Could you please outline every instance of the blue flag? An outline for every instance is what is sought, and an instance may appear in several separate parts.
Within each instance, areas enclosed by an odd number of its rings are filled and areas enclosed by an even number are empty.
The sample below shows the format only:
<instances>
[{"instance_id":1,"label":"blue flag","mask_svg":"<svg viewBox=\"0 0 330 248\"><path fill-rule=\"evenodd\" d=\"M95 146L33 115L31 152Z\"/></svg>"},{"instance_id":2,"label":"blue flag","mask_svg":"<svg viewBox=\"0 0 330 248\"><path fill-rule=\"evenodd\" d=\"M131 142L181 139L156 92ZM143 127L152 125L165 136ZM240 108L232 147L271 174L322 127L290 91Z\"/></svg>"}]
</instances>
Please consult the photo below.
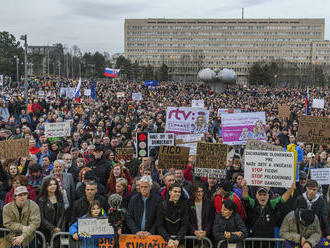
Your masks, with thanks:
<instances>
[{"instance_id":1,"label":"blue flag","mask_svg":"<svg viewBox=\"0 0 330 248\"><path fill-rule=\"evenodd\" d=\"M96 98L96 93L94 81L92 78L91 87L91 97L94 101Z\"/></svg>"}]
</instances>

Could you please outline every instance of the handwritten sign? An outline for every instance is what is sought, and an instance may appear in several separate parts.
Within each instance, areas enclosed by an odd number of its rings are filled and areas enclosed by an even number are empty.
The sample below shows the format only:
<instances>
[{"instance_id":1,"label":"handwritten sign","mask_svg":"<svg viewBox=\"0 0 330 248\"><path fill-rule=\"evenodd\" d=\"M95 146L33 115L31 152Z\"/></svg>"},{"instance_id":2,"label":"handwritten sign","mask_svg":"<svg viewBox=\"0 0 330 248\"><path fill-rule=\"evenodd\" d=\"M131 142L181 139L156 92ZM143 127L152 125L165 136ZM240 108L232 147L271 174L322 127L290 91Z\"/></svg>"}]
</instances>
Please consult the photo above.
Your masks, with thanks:
<instances>
[{"instance_id":1,"label":"handwritten sign","mask_svg":"<svg viewBox=\"0 0 330 248\"><path fill-rule=\"evenodd\" d=\"M188 163L189 153L189 148L185 147L173 146L160 146L159 157L159 167L169 169L169 168L182 169L186 169Z\"/></svg>"},{"instance_id":2,"label":"handwritten sign","mask_svg":"<svg viewBox=\"0 0 330 248\"><path fill-rule=\"evenodd\" d=\"M330 185L330 168L321 168L319 169L311 169L311 179L315 180L321 185Z\"/></svg>"},{"instance_id":3,"label":"handwritten sign","mask_svg":"<svg viewBox=\"0 0 330 248\"><path fill-rule=\"evenodd\" d=\"M70 122L56 122L54 123L45 123L45 133L46 137L66 137L71 135L70 133L71 131Z\"/></svg>"},{"instance_id":4,"label":"handwritten sign","mask_svg":"<svg viewBox=\"0 0 330 248\"><path fill-rule=\"evenodd\" d=\"M324 102L325 103L324 99L313 99L312 109L313 108L322 108L323 110L324 106Z\"/></svg>"},{"instance_id":5,"label":"handwritten sign","mask_svg":"<svg viewBox=\"0 0 330 248\"><path fill-rule=\"evenodd\" d=\"M186 135L176 135L176 139L175 141L177 146L186 147L190 148L189 153L189 155L196 155L197 149L197 143L204 140L204 135L202 134L188 134Z\"/></svg>"},{"instance_id":6,"label":"handwritten sign","mask_svg":"<svg viewBox=\"0 0 330 248\"><path fill-rule=\"evenodd\" d=\"M134 148L116 148L115 151L115 160L118 161L124 160L125 161L129 161L133 160L135 153Z\"/></svg>"},{"instance_id":7,"label":"handwritten sign","mask_svg":"<svg viewBox=\"0 0 330 248\"><path fill-rule=\"evenodd\" d=\"M273 145L262 141L254 140L248 140L245 149L248 150L259 150L276 151L283 151L283 148L280 146Z\"/></svg>"},{"instance_id":8,"label":"handwritten sign","mask_svg":"<svg viewBox=\"0 0 330 248\"><path fill-rule=\"evenodd\" d=\"M209 110L201 108L174 107L167 107L166 124L166 128L165 126L166 133L187 134L200 134L207 133L208 131L209 114Z\"/></svg>"},{"instance_id":9,"label":"handwritten sign","mask_svg":"<svg viewBox=\"0 0 330 248\"><path fill-rule=\"evenodd\" d=\"M27 157L30 155L29 146L29 139L15 139L17 140L1 141L0 142L0 158L1 160L10 159L14 159L22 157Z\"/></svg>"},{"instance_id":10,"label":"handwritten sign","mask_svg":"<svg viewBox=\"0 0 330 248\"><path fill-rule=\"evenodd\" d=\"M107 218L81 218L79 219L78 220L78 233L79 237L86 238L93 238L102 237L104 238L109 237L113 237L114 233L113 227L109 225L108 220Z\"/></svg>"},{"instance_id":11,"label":"handwritten sign","mask_svg":"<svg viewBox=\"0 0 330 248\"><path fill-rule=\"evenodd\" d=\"M205 168L201 168L195 167L194 169L194 173L196 176L205 177L217 178L218 179L225 178L226 176L226 170L224 169L219 169Z\"/></svg>"},{"instance_id":12,"label":"handwritten sign","mask_svg":"<svg viewBox=\"0 0 330 248\"><path fill-rule=\"evenodd\" d=\"M247 181L247 185L258 186L266 186L284 188L290 188L295 179L294 176L294 154L291 152L265 151L249 150L245 150L244 173L244 177Z\"/></svg>"},{"instance_id":13,"label":"handwritten sign","mask_svg":"<svg viewBox=\"0 0 330 248\"><path fill-rule=\"evenodd\" d=\"M326 117L306 116L300 116L299 119L299 123L297 140L303 142L307 142L319 144L330 144L330 118Z\"/></svg>"},{"instance_id":14,"label":"handwritten sign","mask_svg":"<svg viewBox=\"0 0 330 248\"><path fill-rule=\"evenodd\" d=\"M195 108L204 108L204 100L192 100L192 107Z\"/></svg>"},{"instance_id":15,"label":"handwritten sign","mask_svg":"<svg viewBox=\"0 0 330 248\"><path fill-rule=\"evenodd\" d=\"M290 106L289 105L281 104L283 105L278 105L278 107L279 117L286 118L290 118L290 114L291 114L290 110Z\"/></svg>"},{"instance_id":16,"label":"handwritten sign","mask_svg":"<svg viewBox=\"0 0 330 248\"><path fill-rule=\"evenodd\" d=\"M203 168L225 169L226 165L225 164L227 160L228 146L224 144L212 143L198 143L197 146L196 163L196 167Z\"/></svg>"}]
</instances>

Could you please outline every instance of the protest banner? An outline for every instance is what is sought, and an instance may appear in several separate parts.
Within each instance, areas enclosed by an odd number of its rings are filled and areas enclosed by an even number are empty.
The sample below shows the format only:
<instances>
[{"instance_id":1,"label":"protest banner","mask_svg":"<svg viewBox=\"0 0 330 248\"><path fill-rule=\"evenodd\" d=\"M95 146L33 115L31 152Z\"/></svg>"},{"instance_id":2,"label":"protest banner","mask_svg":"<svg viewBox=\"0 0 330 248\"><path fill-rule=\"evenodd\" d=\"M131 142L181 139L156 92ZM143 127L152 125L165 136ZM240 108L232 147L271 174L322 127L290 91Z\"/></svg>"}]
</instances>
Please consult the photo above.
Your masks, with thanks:
<instances>
[{"instance_id":1,"label":"protest banner","mask_svg":"<svg viewBox=\"0 0 330 248\"><path fill-rule=\"evenodd\" d=\"M224 169L219 169L205 168L201 168L195 167L194 170L194 174L195 176L204 177L210 177L219 179L227 177L226 176L226 170Z\"/></svg>"},{"instance_id":2,"label":"protest banner","mask_svg":"<svg viewBox=\"0 0 330 248\"><path fill-rule=\"evenodd\" d=\"M192 106L191 104L192 108L204 108L204 100L192 100Z\"/></svg>"},{"instance_id":3,"label":"protest banner","mask_svg":"<svg viewBox=\"0 0 330 248\"><path fill-rule=\"evenodd\" d=\"M278 116L282 118L290 118L290 114L291 114L290 110L290 106L285 104L279 104L278 107Z\"/></svg>"},{"instance_id":4,"label":"protest banner","mask_svg":"<svg viewBox=\"0 0 330 248\"><path fill-rule=\"evenodd\" d=\"M119 240L119 247L122 248L149 248L151 247L164 248L168 247L164 239L159 235L150 235L143 239L136 235L120 235ZM113 239L99 239L99 248L113 248Z\"/></svg>"},{"instance_id":5,"label":"protest banner","mask_svg":"<svg viewBox=\"0 0 330 248\"><path fill-rule=\"evenodd\" d=\"M135 153L134 148L116 148L115 151L115 161L119 161L123 160L125 161L129 161L133 160Z\"/></svg>"},{"instance_id":6,"label":"protest banner","mask_svg":"<svg viewBox=\"0 0 330 248\"><path fill-rule=\"evenodd\" d=\"M114 231L113 227L109 225L108 220L108 218L79 218L78 221L78 233L79 237L84 238L96 238L100 237L105 238L113 237L114 235Z\"/></svg>"},{"instance_id":7,"label":"protest banner","mask_svg":"<svg viewBox=\"0 0 330 248\"><path fill-rule=\"evenodd\" d=\"M244 171L244 177L247 181L247 185L256 186L266 186L284 188L289 188L295 180L294 173L294 153L292 152L265 151L252 150L245 150Z\"/></svg>"},{"instance_id":8,"label":"protest banner","mask_svg":"<svg viewBox=\"0 0 330 248\"><path fill-rule=\"evenodd\" d=\"M197 145L196 162L196 167L201 168L225 169L226 169L226 164L225 164L227 160L228 147L226 144L212 143L203 143L199 142Z\"/></svg>"},{"instance_id":9,"label":"protest banner","mask_svg":"<svg viewBox=\"0 0 330 248\"><path fill-rule=\"evenodd\" d=\"M38 90L38 97L40 98L44 98L45 96L45 92L40 90L39 92Z\"/></svg>"},{"instance_id":10,"label":"protest banner","mask_svg":"<svg viewBox=\"0 0 330 248\"><path fill-rule=\"evenodd\" d=\"M227 109L219 108L217 112L217 116L220 117L222 116L222 113L241 113L241 110L239 109Z\"/></svg>"},{"instance_id":11,"label":"protest banner","mask_svg":"<svg viewBox=\"0 0 330 248\"><path fill-rule=\"evenodd\" d=\"M66 137L71 135L71 131L70 122L66 121L68 122L61 122L49 123L45 123L45 133L46 137L50 138L51 137Z\"/></svg>"},{"instance_id":12,"label":"protest banner","mask_svg":"<svg viewBox=\"0 0 330 248\"><path fill-rule=\"evenodd\" d=\"M75 92L75 88L66 88L66 97L72 99L74 96Z\"/></svg>"},{"instance_id":13,"label":"protest banner","mask_svg":"<svg viewBox=\"0 0 330 248\"><path fill-rule=\"evenodd\" d=\"M68 88L61 87L60 90L60 97L65 98L66 96L66 89ZM47 95L48 97L49 92Z\"/></svg>"},{"instance_id":14,"label":"protest banner","mask_svg":"<svg viewBox=\"0 0 330 248\"><path fill-rule=\"evenodd\" d=\"M3 79L3 75L0 75L0 86L3 86L3 81L4 83Z\"/></svg>"},{"instance_id":15,"label":"protest banner","mask_svg":"<svg viewBox=\"0 0 330 248\"><path fill-rule=\"evenodd\" d=\"M204 135L202 134L188 134L186 135L176 135L176 139L175 142L177 146L186 147L190 148L189 153L189 155L196 155L197 150L197 146L198 142L203 141L204 141Z\"/></svg>"},{"instance_id":16,"label":"protest banner","mask_svg":"<svg viewBox=\"0 0 330 248\"><path fill-rule=\"evenodd\" d=\"M320 168L318 169L311 169L311 179L315 180L321 185L330 185L330 168Z\"/></svg>"},{"instance_id":17,"label":"protest banner","mask_svg":"<svg viewBox=\"0 0 330 248\"><path fill-rule=\"evenodd\" d=\"M312 109L313 108L319 108L323 109L324 107L324 103L325 103L324 99L313 99Z\"/></svg>"},{"instance_id":18,"label":"protest banner","mask_svg":"<svg viewBox=\"0 0 330 248\"><path fill-rule=\"evenodd\" d=\"M142 93L132 93L132 100L137 101L141 101L142 99Z\"/></svg>"},{"instance_id":19,"label":"protest banner","mask_svg":"<svg viewBox=\"0 0 330 248\"><path fill-rule=\"evenodd\" d=\"M319 144L330 144L330 118L328 117L306 116L300 116L299 119L299 124L298 131L297 140L301 142L307 142Z\"/></svg>"},{"instance_id":20,"label":"protest banner","mask_svg":"<svg viewBox=\"0 0 330 248\"><path fill-rule=\"evenodd\" d=\"M208 130L209 114L209 110L204 109L200 108L178 107L167 107L166 124L166 128L165 126L166 133L187 134L191 134L206 133Z\"/></svg>"},{"instance_id":21,"label":"protest banner","mask_svg":"<svg viewBox=\"0 0 330 248\"><path fill-rule=\"evenodd\" d=\"M276 151L283 151L283 148L280 146L273 145L266 142L255 140L249 139L247 142L245 149L248 150L259 150Z\"/></svg>"},{"instance_id":22,"label":"protest banner","mask_svg":"<svg viewBox=\"0 0 330 248\"><path fill-rule=\"evenodd\" d=\"M179 169L186 169L188 163L189 155L189 148L185 147L173 146L160 146L159 155L159 167L163 169L168 169L172 168Z\"/></svg>"},{"instance_id":23,"label":"protest banner","mask_svg":"<svg viewBox=\"0 0 330 248\"><path fill-rule=\"evenodd\" d=\"M17 140L0 141L0 160L11 159L16 159L22 157L28 157L30 156L29 143L29 139L15 139Z\"/></svg>"},{"instance_id":24,"label":"protest banner","mask_svg":"<svg viewBox=\"0 0 330 248\"><path fill-rule=\"evenodd\" d=\"M87 96L91 96L91 89L84 89L84 95Z\"/></svg>"},{"instance_id":25,"label":"protest banner","mask_svg":"<svg viewBox=\"0 0 330 248\"><path fill-rule=\"evenodd\" d=\"M125 97L125 92L117 92L116 96L117 94L117 98Z\"/></svg>"},{"instance_id":26,"label":"protest banner","mask_svg":"<svg viewBox=\"0 0 330 248\"><path fill-rule=\"evenodd\" d=\"M233 114L225 113L222 114L222 122L223 142L224 144L233 145L246 144L248 139L253 139L266 141L266 137L265 128L266 124L265 119L265 112L249 112L245 113L231 113Z\"/></svg>"}]
</instances>

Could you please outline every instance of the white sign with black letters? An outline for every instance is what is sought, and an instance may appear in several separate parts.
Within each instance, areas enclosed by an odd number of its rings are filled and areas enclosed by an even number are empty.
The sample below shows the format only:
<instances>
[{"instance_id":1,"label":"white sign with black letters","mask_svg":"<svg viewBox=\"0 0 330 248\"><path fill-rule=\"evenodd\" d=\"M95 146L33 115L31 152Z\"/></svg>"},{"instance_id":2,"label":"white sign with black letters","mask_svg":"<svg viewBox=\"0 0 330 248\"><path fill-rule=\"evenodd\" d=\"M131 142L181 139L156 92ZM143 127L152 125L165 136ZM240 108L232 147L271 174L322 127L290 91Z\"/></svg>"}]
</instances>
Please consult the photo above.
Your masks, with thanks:
<instances>
[{"instance_id":1,"label":"white sign with black letters","mask_svg":"<svg viewBox=\"0 0 330 248\"><path fill-rule=\"evenodd\" d=\"M324 108L324 99L313 99L312 109L313 108Z\"/></svg>"},{"instance_id":2,"label":"white sign with black letters","mask_svg":"<svg viewBox=\"0 0 330 248\"><path fill-rule=\"evenodd\" d=\"M192 107L195 108L204 108L204 100L192 100Z\"/></svg>"},{"instance_id":3,"label":"white sign with black letters","mask_svg":"<svg viewBox=\"0 0 330 248\"><path fill-rule=\"evenodd\" d=\"M170 133L148 133L148 145L152 147L160 146L163 145L170 146L174 146L174 134Z\"/></svg>"},{"instance_id":4,"label":"white sign with black letters","mask_svg":"<svg viewBox=\"0 0 330 248\"><path fill-rule=\"evenodd\" d=\"M142 99L142 93L132 93L132 100L137 101L141 101Z\"/></svg>"},{"instance_id":5,"label":"white sign with black letters","mask_svg":"<svg viewBox=\"0 0 330 248\"><path fill-rule=\"evenodd\" d=\"M295 180L294 175L294 154L290 152L268 151L256 150L245 150L244 173L244 177L247 181L247 185L256 186L266 186L284 188L290 188L292 184Z\"/></svg>"},{"instance_id":6,"label":"white sign with black letters","mask_svg":"<svg viewBox=\"0 0 330 248\"><path fill-rule=\"evenodd\" d=\"M315 180L321 185L330 185L330 168L320 168L318 169L311 169L311 179Z\"/></svg>"},{"instance_id":7,"label":"white sign with black letters","mask_svg":"<svg viewBox=\"0 0 330 248\"><path fill-rule=\"evenodd\" d=\"M194 174L195 176L206 177L210 177L219 179L227 177L226 176L226 170L222 169L205 168L201 168L195 167L194 170Z\"/></svg>"},{"instance_id":8,"label":"white sign with black letters","mask_svg":"<svg viewBox=\"0 0 330 248\"><path fill-rule=\"evenodd\" d=\"M109 236L110 237L114 235L114 231L113 227L109 225L108 220L108 218L81 218L79 219L78 220L78 234L79 236L84 238L91 237L105 237Z\"/></svg>"},{"instance_id":9,"label":"white sign with black letters","mask_svg":"<svg viewBox=\"0 0 330 248\"><path fill-rule=\"evenodd\" d=\"M71 135L71 131L70 122L57 122L53 123L45 123L45 133L46 137L66 137Z\"/></svg>"}]
</instances>

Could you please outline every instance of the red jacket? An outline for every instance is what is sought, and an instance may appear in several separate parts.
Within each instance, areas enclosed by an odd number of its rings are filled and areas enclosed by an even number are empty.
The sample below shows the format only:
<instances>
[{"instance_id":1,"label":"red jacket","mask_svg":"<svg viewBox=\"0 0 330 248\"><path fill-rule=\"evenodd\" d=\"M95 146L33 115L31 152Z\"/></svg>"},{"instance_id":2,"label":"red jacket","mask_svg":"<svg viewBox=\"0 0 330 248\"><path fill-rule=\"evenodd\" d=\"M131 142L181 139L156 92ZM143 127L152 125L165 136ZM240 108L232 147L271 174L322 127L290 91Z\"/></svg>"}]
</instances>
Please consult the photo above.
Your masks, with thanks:
<instances>
[{"instance_id":1,"label":"red jacket","mask_svg":"<svg viewBox=\"0 0 330 248\"><path fill-rule=\"evenodd\" d=\"M235 193L231 192L224 198L223 198L217 193L214 194L212 198L213 198L214 204L215 209L217 214L221 213L222 205L222 201L229 199L233 200L237 207L237 213L239 214L243 221L245 221L247 218L246 212L242 203L240 199Z\"/></svg>"},{"instance_id":2,"label":"red jacket","mask_svg":"<svg viewBox=\"0 0 330 248\"><path fill-rule=\"evenodd\" d=\"M5 204L9 203L13 201L14 201L14 190L15 189L11 188L10 192L7 193L5 197ZM36 199L37 197L35 192L33 188L29 185L26 186L26 187L29 192L29 197L27 197L31 200L36 201Z\"/></svg>"}]
</instances>

